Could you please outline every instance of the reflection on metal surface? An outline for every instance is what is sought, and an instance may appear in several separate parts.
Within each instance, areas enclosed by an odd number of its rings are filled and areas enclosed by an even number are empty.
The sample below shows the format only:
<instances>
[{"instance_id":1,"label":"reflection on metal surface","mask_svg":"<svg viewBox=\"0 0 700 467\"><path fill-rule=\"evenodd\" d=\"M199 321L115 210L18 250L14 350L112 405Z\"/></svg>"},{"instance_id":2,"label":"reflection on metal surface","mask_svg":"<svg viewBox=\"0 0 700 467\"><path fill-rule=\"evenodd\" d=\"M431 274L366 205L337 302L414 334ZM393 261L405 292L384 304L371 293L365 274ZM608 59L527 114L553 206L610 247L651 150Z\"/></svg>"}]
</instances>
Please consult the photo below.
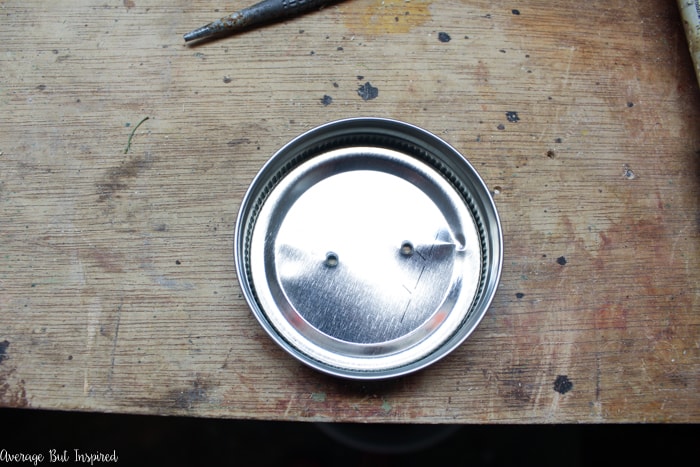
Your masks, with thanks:
<instances>
[{"instance_id":1,"label":"reflection on metal surface","mask_svg":"<svg viewBox=\"0 0 700 467\"><path fill-rule=\"evenodd\" d=\"M502 261L502 241L497 213L486 187L468 162L447 144L421 129L395 121L379 119L352 119L331 123L300 136L274 155L250 187L239 213L235 245L236 263L243 291L256 317L271 336L290 353L312 367L339 376L370 379L393 376L417 370L448 353L470 333L482 317L496 289Z\"/></svg>"}]
</instances>

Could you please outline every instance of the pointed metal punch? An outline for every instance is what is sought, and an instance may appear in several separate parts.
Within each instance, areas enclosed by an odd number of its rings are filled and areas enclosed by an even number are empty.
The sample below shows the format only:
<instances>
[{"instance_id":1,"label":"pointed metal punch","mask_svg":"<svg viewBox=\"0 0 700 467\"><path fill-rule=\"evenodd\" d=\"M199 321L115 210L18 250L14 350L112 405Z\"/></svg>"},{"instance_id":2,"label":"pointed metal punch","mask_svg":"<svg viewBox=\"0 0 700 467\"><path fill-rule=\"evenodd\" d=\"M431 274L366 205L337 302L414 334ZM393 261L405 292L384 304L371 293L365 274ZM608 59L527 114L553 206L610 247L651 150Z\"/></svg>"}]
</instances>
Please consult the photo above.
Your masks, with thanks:
<instances>
[{"instance_id":1,"label":"pointed metal punch","mask_svg":"<svg viewBox=\"0 0 700 467\"><path fill-rule=\"evenodd\" d=\"M264 0L256 4L240 10L188 33L184 35L185 42L217 36L236 32L262 24L305 13L313 9L321 8L338 0Z\"/></svg>"}]
</instances>

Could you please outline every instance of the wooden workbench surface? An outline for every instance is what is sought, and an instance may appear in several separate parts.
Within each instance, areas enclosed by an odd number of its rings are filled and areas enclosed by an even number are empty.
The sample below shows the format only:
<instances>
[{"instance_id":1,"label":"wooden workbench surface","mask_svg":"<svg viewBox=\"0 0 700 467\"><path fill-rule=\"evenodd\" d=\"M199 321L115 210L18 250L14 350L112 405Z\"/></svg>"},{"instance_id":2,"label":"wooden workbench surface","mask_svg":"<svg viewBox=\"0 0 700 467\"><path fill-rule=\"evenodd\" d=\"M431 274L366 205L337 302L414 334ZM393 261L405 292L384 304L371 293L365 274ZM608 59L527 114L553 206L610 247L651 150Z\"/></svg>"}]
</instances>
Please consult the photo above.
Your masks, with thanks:
<instances>
[{"instance_id":1,"label":"wooden workbench surface","mask_svg":"<svg viewBox=\"0 0 700 467\"><path fill-rule=\"evenodd\" d=\"M182 34L245 4L212 0L21 0L0 2L0 406L261 419L390 422L700 422L700 96L675 1L621 1L350 0L297 19L194 47L183 45ZM255 320L240 292L232 256L233 228L244 191L265 160L290 139L321 123L352 116L390 117L416 124L442 137L467 156L493 192L504 230L505 258L501 283L493 304L474 334L447 358L412 376L376 383L342 381L304 367L276 346ZM357 88L368 82L379 90L376 99L362 100Z\"/></svg>"}]
</instances>

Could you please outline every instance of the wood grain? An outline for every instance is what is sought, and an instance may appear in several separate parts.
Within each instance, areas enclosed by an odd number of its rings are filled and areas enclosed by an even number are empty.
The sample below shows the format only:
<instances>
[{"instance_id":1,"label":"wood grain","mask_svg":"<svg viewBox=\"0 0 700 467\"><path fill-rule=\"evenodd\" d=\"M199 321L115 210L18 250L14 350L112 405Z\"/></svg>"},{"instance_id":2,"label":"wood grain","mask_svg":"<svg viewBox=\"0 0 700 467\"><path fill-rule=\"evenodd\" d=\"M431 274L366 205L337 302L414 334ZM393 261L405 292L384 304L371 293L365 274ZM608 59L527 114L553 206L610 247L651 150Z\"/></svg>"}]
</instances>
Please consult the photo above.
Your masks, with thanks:
<instances>
[{"instance_id":1,"label":"wood grain","mask_svg":"<svg viewBox=\"0 0 700 467\"><path fill-rule=\"evenodd\" d=\"M1 1L0 118L0 406L258 419L453 423L700 422L700 250L700 96L675 3L664 1L554 2L351 0L302 17L196 47L184 47L181 35L226 13L215 0L161 1ZM326 377L300 365L275 346L256 322L241 295L232 260L232 233L240 200L254 175L271 154L293 137L318 124L350 116L377 116L401 119L435 132L466 155L493 190L502 220L506 247L503 277L494 303L475 333L456 352L419 374L379 383L358 383ZM362 100L356 90L367 81L380 90L376 99Z\"/></svg>"}]
</instances>

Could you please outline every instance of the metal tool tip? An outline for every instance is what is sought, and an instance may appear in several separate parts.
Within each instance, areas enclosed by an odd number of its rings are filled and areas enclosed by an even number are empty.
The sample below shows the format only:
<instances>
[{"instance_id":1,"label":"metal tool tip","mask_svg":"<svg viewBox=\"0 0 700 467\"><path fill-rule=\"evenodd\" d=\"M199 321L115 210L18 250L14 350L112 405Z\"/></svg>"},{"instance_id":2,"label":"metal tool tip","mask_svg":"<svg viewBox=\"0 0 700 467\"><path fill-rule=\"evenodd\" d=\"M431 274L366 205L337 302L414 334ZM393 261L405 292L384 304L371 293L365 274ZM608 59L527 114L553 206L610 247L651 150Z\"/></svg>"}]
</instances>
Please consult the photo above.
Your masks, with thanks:
<instances>
[{"instance_id":1,"label":"metal tool tip","mask_svg":"<svg viewBox=\"0 0 700 467\"><path fill-rule=\"evenodd\" d=\"M184 34L184 39L186 43L193 40L204 38L212 34L211 29L207 26L202 27Z\"/></svg>"}]
</instances>

